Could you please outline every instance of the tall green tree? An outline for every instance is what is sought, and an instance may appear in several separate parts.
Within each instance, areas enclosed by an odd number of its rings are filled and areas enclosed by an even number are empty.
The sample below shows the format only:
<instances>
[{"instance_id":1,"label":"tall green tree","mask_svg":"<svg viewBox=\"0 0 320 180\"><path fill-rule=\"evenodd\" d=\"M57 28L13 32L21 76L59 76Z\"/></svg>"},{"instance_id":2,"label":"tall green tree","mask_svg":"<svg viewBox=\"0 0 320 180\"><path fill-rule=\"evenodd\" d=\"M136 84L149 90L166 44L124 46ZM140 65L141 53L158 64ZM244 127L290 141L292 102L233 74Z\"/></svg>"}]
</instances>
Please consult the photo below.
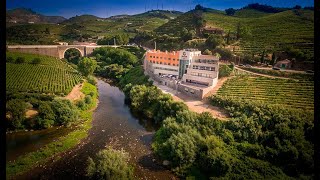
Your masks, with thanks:
<instances>
[{"instance_id":1,"label":"tall green tree","mask_svg":"<svg viewBox=\"0 0 320 180\"><path fill-rule=\"evenodd\" d=\"M97 62L93 59L91 58L85 57L81 59L78 64L78 68L81 73L85 76L87 76L92 75L97 66Z\"/></svg>"},{"instance_id":2,"label":"tall green tree","mask_svg":"<svg viewBox=\"0 0 320 180\"><path fill-rule=\"evenodd\" d=\"M209 34L209 36L205 42L206 46L210 49L213 49L220 45L223 41L222 37L218 35L211 34L210 36Z\"/></svg>"}]
</instances>

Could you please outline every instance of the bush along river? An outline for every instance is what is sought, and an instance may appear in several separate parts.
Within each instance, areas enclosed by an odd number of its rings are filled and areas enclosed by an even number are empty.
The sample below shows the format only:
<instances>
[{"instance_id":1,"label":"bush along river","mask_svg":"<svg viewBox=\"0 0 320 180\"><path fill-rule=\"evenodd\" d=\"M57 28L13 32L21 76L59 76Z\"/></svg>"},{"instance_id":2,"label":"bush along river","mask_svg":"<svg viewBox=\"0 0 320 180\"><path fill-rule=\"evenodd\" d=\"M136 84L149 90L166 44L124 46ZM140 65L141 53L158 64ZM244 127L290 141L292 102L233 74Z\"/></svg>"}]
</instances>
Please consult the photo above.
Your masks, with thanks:
<instances>
[{"instance_id":1,"label":"bush along river","mask_svg":"<svg viewBox=\"0 0 320 180\"><path fill-rule=\"evenodd\" d=\"M29 172L15 178L18 179L82 179L86 178L86 174L87 160L89 156L93 157L97 152L110 146L118 150L122 149L130 154L130 162L135 168L135 176L139 179L179 179L173 175L173 173L163 167L161 163L157 163L153 154L151 147L152 138L154 134L153 128L149 124L146 128L142 125L143 123L133 116L129 108L124 102L125 97L124 93L120 91L118 87L114 87L102 80L98 80L99 102L98 106L93 115L92 127L89 131L89 136L75 148L60 155L62 157L55 161L50 161L45 165L40 167L36 167Z\"/></svg>"}]
</instances>

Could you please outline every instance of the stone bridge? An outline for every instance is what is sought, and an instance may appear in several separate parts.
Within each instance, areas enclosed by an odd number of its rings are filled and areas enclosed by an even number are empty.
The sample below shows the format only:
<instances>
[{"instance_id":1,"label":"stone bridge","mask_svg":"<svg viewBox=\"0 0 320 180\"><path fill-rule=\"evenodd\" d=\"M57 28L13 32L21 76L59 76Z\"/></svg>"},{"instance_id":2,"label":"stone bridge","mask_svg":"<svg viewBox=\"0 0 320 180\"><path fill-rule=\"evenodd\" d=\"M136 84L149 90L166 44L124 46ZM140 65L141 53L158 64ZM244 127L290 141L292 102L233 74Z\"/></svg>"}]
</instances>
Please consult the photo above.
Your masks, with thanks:
<instances>
[{"instance_id":1,"label":"stone bridge","mask_svg":"<svg viewBox=\"0 0 320 180\"><path fill-rule=\"evenodd\" d=\"M100 45L95 46L87 45L8 45L7 47L8 51L26 53L45 55L55 57L60 59L64 58L64 53L65 55L66 50L74 48L75 49L79 50L81 56L87 56L91 54L94 50L95 48L104 47L118 47L116 46L104 45L98 46Z\"/></svg>"}]
</instances>

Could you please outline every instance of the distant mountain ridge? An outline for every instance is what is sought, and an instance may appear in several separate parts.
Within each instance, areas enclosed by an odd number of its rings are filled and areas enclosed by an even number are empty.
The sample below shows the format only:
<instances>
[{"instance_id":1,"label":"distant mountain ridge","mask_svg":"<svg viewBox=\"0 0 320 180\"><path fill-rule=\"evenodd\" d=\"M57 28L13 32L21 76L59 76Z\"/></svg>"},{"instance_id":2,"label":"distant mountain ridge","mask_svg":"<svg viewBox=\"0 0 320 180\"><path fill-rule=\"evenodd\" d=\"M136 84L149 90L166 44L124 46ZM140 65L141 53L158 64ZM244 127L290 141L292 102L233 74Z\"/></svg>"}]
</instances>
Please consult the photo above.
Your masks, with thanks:
<instances>
[{"instance_id":1,"label":"distant mountain ridge","mask_svg":"<svg viewBox=\"0 0 320 180\"><path fill-rule=\"evenodd\" d=\"M40 14L37 13L30 9L22 8L15 8L17 9L7 10L6 15L6 22L9 23L19 24L30 23L40 24L45 23L52 23L57 24L55 23L60 23L66 20L67 19L61 16L47 16Z\"/></svg>"}]
</instances>

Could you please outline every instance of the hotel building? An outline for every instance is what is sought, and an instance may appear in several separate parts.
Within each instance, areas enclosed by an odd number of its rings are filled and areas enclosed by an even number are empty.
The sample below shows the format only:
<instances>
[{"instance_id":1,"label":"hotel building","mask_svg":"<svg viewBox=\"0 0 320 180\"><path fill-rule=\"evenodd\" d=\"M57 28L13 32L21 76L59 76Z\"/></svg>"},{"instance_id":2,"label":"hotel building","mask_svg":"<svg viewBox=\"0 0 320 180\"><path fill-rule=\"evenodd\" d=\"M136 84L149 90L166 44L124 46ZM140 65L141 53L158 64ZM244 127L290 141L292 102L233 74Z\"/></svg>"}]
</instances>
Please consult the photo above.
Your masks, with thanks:
<instances>
[{"instance_id":1,"label":"hotel building","mask_svg":"<svg viewBox=\"0 0 320 180\"><path fill-rule=\"evenodd\" d=\"M184 50L169 52L162 52L157 50L148 51L145 56L144 65L145 72L153 79L161 83L177 90L182 93L202 99L217 83L218 79L219 62L219 58L215 56L209 55L201 55L201 51L194 49L184 49ZM163 75L172 75L169 77L175 77L174 79L161 76Z\"/></svg>"}]
</instances>

